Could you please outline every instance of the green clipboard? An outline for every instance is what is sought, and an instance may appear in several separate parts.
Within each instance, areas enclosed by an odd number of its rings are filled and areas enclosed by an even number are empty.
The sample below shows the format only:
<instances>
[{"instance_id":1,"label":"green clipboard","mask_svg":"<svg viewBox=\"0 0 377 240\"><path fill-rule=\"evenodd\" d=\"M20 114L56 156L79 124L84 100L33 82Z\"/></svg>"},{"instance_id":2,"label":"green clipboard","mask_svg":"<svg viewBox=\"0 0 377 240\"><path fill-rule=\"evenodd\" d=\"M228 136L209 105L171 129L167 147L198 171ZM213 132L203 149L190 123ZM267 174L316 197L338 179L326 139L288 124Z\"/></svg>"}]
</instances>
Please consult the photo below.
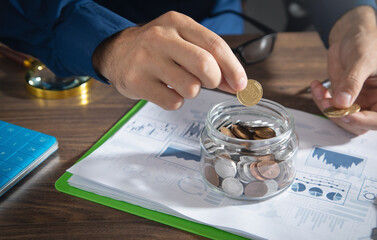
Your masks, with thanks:
<instances>
[{"instance_id":1,"label":"green clipboard","mask_svg":"<svg viewBox=\"0 0 377 240\"><path fill-rule=\"evenodd\" d=\"M138 206L125 202L102 196L70 186L67 181L73 174L66 172L56 181L55 186L56 189L62 192L81 198L107 206L158 222L202 236L214 239L222 239L226 240L231 239L245 239L245 238L219 229L209 226L189 221L181 218L155 211ZM87 156L100 146L117 131L136 113L148 102L144 100L141 100L127 113L103 136L77 161L79 161Z\"/></svg>"}]
</instances>

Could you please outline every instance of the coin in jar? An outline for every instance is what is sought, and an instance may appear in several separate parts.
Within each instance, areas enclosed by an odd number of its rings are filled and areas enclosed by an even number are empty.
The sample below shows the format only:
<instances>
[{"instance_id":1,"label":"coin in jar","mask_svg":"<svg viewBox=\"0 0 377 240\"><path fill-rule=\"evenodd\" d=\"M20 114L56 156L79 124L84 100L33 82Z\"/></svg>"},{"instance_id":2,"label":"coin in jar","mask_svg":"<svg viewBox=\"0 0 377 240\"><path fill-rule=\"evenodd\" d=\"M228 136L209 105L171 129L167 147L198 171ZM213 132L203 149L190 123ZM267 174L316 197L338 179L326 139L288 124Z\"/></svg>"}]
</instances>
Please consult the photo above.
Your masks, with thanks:
<instances>
[{"instance_id":1,"label":"coin in jar","mask_svg":"<svg viewBox=\"0 0 377 240\"><path fill-rule=\"evenodd\" d=\"M254 157L259 161L274 161L275 159L274 155L272 154L268 154L264 155L258 155Z\"/></svg>"},{"instance_id":2,"label":"coin in jar","mask_svg":"<svg viewBox=\"0 0 377 240\"><path fill-rule=\"evenodd\" d=\"M250 182L250 183L246 185L244 192L247 197L252 198L260 197L264 196L267 193L268 189L267 185L263 182L259 181L253 181L255 182Z\"/></svg>"},{"instance_id":3,"label":"coin in jar","mask_svg":"<svg viewBox=\"0 0 377 240\"><path fill-rule=\"evenodd\" d=\"M222 188L224 191L226 193L232 196L241 196L243 193L244 189L242 183L238 180L234 178L230 177L225 179L224 179L222 183Z\"/></svg>"},{"instance_id":4,"label":"coin in jar","mask_svg":"<svg viewBox=\"0 0 377 240\"><path fill-rule=\"evenodd\" d=\"M275 131L271 128L267 127L259 127L254 130L256 135L261 138L267 139L275 137L276 135Z\"/></svg>"},{"instance_id":5,"label":"coin in jar","mask_svg":"<svg viewBox=\"0 0 377 240\"><path fill-rule=\"evenodd\" d=\"M213 167L209 165L205 167L204 175L208 182L209 182L213 185L217 187L217 185L218 187L220 182L219 177L216 172L214 167Z\"/></svg>"},{"instance_id":6,"label":"coin in jar","mask_svg":"<svg viewBox=\"0 0 377 240\"><path fill-rule=\"evenodd\" d=\"M231 130L229 128L225 127L221 127L220 130L221 133L229 137L233 137L233 138L235 137Z\"/></svg>"},{"instance_id":7,"label":"coin in jar","mask_svg":"<svg viewBox=\"0 0 377 240\"><path fill-rule=\"evenodd\" d=\"M214 165L216 173L222 178L234 177L235 176L237 172L236 165L234 161L227 159L221 158L216 160Z\"/></svg>"},{"instance_id":8,"label":"coin in jar","mask_svg":"<svg viewBox=\"0 0 377 240\"><path fill-rule=\"evenodd\" d=\"M251 140L253 136L252 133L245 128L239 125L234 124L231 126L231 130L234 135L239 138L249 140L250 138Z\"/></svg>"},{"instance_id":9,"label":"coin in jar","mask_svg":"<svg viewBox=\"0 0 377 240\"><path fill-rule=\"evenodd\" d=\"M277 177L280 173L280 168L277 162L268 160L264 161L262 161L257 163L257 168L260 175L267 179L272 179Z\"/></svg>"},{"instance_id":10,"label":"coin in jar","mask_svg":"<svg viewBox=\"0 0 377 240\"><path fill-rule=\"evenodd\" d=\"M258 162L252 162L254 163L250 164L250 171L253 177L261 181L263 181L267 179L263 177L259 172L257 168L257 166Z\"/></svg>"},{"instance_id":11,"label":"coin in jar","mask_svg":"<svg viewBox=\"0 0 377 240\"><path fill-rule=\"evenodd\" d=\"M263 94L263 90L261 84L257 81L249 78L246 88L242 90L237 92L236 95L240 103L246 106L252 106L257 104L261 99Z\"/></svg>"},{"instance_id":12,"label":"coin in jar","mask_svg":"<svg viewBox=\"0 0 377 240\"><path fill-rule=\"evenodd\" d=\"M266 195L269 195L275 193L278 189L278 183L274 180L271 179L269 180L264 181L264 182L266 185L268 189Z\"/></svg>"}]
</instances>

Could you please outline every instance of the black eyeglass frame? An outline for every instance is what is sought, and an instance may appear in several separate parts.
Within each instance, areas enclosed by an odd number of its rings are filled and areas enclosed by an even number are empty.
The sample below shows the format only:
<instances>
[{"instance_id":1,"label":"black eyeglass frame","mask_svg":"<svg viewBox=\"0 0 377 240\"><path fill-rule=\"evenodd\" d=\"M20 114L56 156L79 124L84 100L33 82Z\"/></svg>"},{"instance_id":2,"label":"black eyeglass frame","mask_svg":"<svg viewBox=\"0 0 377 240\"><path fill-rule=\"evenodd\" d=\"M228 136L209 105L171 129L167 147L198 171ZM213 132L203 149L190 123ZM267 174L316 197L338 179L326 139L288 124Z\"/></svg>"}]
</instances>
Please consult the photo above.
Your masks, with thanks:
<instances>
[{"instance_id":1,"label":"black eyeglass frame","mask_svg":"<svg viewBox=\"0 0 377 240\"><path fill-rule=\"evenodd\" d=\"M265 34L261 36L250 40L232 49L233 52L239 54L240 57L242 61L243 62L247 65L254 64L260 62L264 60L272 53L275 43L277 36L277 32L274 30L265 25L258 21L250 17L249 16L233 10L226 10L211 14L210 18L211 17L215 17L224 14L234 14L246 20L264 33ZM254 42L260 41L265 38L272 38L272 47L270 48L268 53L263 57L257 60L253 61L247 61L244 55L244 53L243 49L248 45Z\"/></svg>"}]
</instances>

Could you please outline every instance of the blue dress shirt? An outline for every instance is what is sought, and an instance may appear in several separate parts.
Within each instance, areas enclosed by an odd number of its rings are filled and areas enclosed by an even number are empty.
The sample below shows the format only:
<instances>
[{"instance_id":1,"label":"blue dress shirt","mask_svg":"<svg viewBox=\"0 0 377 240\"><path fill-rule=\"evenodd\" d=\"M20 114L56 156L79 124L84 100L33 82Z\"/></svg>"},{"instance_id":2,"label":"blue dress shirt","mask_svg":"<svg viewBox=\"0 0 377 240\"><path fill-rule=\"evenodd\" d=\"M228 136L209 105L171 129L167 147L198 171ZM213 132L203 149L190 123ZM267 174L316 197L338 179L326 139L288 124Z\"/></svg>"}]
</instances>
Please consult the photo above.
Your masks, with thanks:
<instances>
[{"instance_id":1,"label":"blue dress shirt","mask_svg":"<svg viewBox=\"0 0 377 240\"><path fill-rule=\"evenodd\" d=\"M132 20L131 13L142 11L129 3L133 1L113 0L114 11L112 11L90 0L0 0L0 41L14 49L37 57L55 73L60 76L90 76L98 79L102 79L94 70L92 64L92 55L97 46L105 39L122 30L137 25ZM320 31L321 36L326 46L329 31L337 19L349 10L359 5L368 5L376 8L375 0L309 0L313 15L314 22ZM226 14L213 18L206 18L199 15L197 20L205 26L218 34L242 34L243 28L242 19L234 15ZM241 2L237 0L213 0L212 13L227 9L241 11ZM163 1L153 1L162 4L171 4L173 10L179 10L179 3L188 2L183 0L165 0ZM118 14L113 12L123 8L126 10ZM105 4L111 1L101 1L96 2ZM149 20L141 17L138 21ZM153 13L153 8L148 8L149 12ZM191 6L198 7L191 1ZM207 0L201 0L202 4Z\"/></svg>"}]
</instances>

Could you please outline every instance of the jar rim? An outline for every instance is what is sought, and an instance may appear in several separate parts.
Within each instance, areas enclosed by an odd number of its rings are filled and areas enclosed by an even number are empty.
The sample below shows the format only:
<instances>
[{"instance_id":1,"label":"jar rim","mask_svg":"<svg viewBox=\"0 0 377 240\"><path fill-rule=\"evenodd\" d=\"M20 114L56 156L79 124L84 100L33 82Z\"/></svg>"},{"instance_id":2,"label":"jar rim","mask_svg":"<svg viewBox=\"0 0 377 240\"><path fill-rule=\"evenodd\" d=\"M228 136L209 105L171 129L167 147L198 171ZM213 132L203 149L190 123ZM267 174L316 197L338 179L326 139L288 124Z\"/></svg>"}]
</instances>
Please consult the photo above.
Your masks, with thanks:
<instances>
[{"instance_id":1,"label":"jar rim","mask_svg":"<svg viewBox=\"0 0 377 240\"><path fill-rule=\"evenodd\" d=\"M249 107L245 106L238 102L237 98L231 98L233 99L226 100L215 105L210 109L207 115L206 122L207 122L206 127L207 132L215 138L216 140L221 142L226 145L232 144L238 147L246 149L252 147L252 149L258 148L271 147L272 145L279 144L289 139L294 132L294 122L293 115L282 105L274 101L263 98L260 101L256 106L257 106L272 110L271 106L272 107L276 107L272 109L283 118L285 123L286 123L284 132L275 137L263 140L248 140L229 137L223 134L214 127L212 123L216 111L224 107L230 106L229 107L253 108L253 106Z\"/></svg>"}]
</instances>

